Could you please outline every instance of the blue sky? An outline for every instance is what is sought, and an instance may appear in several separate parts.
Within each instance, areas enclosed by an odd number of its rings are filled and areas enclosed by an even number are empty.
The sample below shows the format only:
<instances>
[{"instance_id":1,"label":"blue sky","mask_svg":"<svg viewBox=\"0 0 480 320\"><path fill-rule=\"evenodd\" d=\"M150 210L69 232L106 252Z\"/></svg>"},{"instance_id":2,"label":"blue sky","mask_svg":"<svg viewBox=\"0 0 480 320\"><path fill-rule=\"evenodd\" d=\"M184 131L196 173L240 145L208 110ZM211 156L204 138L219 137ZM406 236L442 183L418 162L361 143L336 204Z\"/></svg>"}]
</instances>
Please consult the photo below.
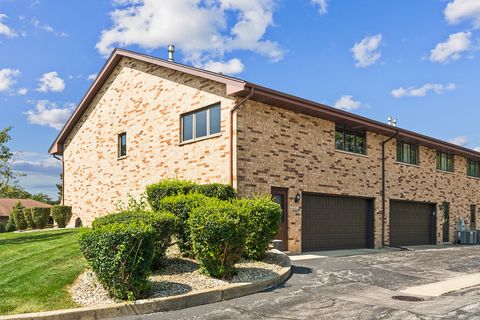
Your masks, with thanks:
<instances>
[{"instance_id":1,"label":"blue sky","mask_svg":"<svg viewBox=\"0 0 480 320\"><path fill-rule=\"evenodd\" d=\"M480 36L480 0L368 0L360 1L326 0L92 0L73 1L52 0L0 0L0 128L13 126L11 148L17 153L15 169L28 174L20 183L30 192L46 192L55 198L60 166L46 151L114 47L121 47L165 58L167 44L173 43L177 46L176 61L234 75L250 81L382 121L393 115L401 127L446 140L474 149L480 147L480 131L478 127L480 92L479 40Z\"/></svg>"}]
</instances>

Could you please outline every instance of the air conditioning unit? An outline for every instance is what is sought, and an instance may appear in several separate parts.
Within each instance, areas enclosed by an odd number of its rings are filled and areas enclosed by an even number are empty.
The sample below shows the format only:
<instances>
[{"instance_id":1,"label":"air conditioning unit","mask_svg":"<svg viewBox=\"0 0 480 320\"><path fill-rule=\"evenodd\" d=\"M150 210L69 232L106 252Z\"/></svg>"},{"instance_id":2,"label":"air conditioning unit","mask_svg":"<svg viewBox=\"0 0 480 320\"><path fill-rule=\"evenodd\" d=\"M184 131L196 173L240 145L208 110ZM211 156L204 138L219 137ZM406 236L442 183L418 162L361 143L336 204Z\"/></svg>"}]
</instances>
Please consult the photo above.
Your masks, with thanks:
<instances>
[{"instance_id":1,"label":"air conditioning unit","mask_svg":"<svg viewBox=\"0 0 480 320\"><path fill-rule=\"evenodd\" d=\"M464 230L458 232L458 238L460 242L460 244L477 244L477 231L475 230Z\"/></svg>"},{"instance_id":2,"label":"air conditioning unit","mask_svg":"<svg viewBox=\"0 0 480 320\"><path fill-rule=\"evenodd\" d=\"M476 244L480 244L480 235L479 237L480 233L480 229L475 231L477 231L477 239Z\"/></svg>"}]
</instances>

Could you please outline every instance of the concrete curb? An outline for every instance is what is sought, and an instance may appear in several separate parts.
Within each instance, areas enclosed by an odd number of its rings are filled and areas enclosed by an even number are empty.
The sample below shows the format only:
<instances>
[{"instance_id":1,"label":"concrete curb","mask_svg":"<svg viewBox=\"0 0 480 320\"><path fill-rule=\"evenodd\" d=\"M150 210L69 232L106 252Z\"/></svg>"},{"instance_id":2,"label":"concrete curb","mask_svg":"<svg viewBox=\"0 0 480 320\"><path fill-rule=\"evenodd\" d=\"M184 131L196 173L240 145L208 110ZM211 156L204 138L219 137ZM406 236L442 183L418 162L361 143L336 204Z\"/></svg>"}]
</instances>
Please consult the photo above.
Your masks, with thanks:
<instances>
[{"instance_id":1,"label":"concrete curb","mask_svg":"<svg viewBox=\"0 0 480 320\"><path fill-rule=\"evenodd\" d=\"M0 320L82 320L101 319L133 315L137 315L176 310L232 299L266 290L277 286L285 282L291 274L291 263L289 258L285 254L285 261L278 275L265 277L256 282L248 283L239 283L231 284L215 288L195 291L181 295L169 297L140 300L129 303L121 303L98 307L87 307L72 309L59 310L44 312L23 314L7 316L0 316ZM272 250L278 253L282 253L280 251Z\"/></svg>"}]
</instances>

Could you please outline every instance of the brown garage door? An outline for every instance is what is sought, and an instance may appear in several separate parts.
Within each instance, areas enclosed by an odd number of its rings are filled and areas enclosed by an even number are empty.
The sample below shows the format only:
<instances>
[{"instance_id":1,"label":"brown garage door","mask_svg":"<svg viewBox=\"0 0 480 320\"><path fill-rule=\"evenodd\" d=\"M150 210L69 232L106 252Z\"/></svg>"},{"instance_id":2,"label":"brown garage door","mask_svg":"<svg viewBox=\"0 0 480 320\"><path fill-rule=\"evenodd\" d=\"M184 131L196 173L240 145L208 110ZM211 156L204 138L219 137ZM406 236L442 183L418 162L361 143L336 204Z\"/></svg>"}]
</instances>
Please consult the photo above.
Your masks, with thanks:
<instances>
[{"instance_id":1,"label":"brown garage door","mask_svg":"<svg viewBox=\"0 0 480 320\"><path fill-rule=\"evenodd\" d=\"M390 245L395 246L421 245L434 244L434 217L433 213L435 209L434 205L422 203L398 201L390 201Z\"/></svg>"},{"instance_id":2,"label":"brown garage door","mask_svg":"<svg viewBox=\"0 0 480 320\"><path fill-rule=\"evenodd\" d=\"M302 251L309 251L339 249L365 248L371 246L372 204L371 200L347 197L330 196L310 194L304 194L302 198Z\"/></svg>"}]
</instances>

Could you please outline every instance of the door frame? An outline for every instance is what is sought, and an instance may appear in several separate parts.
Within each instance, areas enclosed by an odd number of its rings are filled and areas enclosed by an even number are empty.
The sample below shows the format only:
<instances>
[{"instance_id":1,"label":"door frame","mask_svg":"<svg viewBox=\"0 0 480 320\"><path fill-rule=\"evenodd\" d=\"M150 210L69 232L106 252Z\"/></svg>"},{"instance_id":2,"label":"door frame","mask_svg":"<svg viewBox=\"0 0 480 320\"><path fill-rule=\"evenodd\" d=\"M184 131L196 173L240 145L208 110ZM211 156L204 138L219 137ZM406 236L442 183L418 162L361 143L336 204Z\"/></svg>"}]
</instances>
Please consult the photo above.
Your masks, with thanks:
<instances>
[{"instance_id":1,"label":"door frame","mask_svg":"<svg viewBox=\"0 0 480 320\"><path fill-rule=\"evenodd\" d=\"M288 249L288 214L289 210L288 203L288 188L280 187L271 187L271 195L273 196L274 194L283 195L284 197L284 207L285 209L283 213L284 227L285 231L284 232L284 239L279 239L283 241L283 246L287 251Z\"/></svg>"},{"instance_id":2,"label":"door frame","mask_svg":"<svg viewBox=\"0 0 480 320\"><path fill-rule=\"evenodd\" d=\"M303 195L322 196L342 198L346 198L363 200L367 200L367 216L368 220L367 233L368 231L367 240L367 248L371 249L375 247L375 198L367 196L360 196L341 194L328 193L316 192L307 192L303 191L302 194L303 199ZM302 209L302 213L301 220L303 226L303 206Z\"/></svg>"},{"instance_id":3,"label":"door frame","mask_svg":"<svg viewBox=\"0 0 480 320\"><path fill-rule=\"evenodd\" d=\"M390 231L390 227L391 219L390 221L391 207L391 202L400 202L413 203L430 205L433 209L433 213L431 216L431 237L430 244L433 245L437 245L437 227L438 217L437 219L438 213L438 207L437 203L429 201L420 201L401 199L389 198L389 211L388 213L389 217L388 222L389 220L389 224L388 226ZM390 233L389 235L389 241L390 239Z\"/></svg>"}]
</instances>

